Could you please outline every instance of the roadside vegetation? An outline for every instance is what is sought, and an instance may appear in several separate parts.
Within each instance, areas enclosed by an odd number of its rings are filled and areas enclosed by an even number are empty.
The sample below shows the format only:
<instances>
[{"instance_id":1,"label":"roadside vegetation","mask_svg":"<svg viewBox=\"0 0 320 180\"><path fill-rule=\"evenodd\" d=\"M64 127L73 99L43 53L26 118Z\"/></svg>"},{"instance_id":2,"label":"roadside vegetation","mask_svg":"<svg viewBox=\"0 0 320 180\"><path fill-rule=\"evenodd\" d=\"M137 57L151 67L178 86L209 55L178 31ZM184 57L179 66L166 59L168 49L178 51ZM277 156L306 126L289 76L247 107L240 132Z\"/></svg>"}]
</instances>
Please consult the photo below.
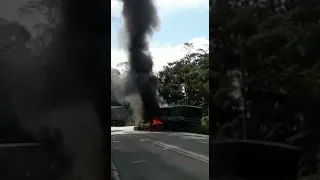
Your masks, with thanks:
<instances>
[{"instance_id":1,"label":"roadside vegetation","mask_svg":"<svg viewBox=\"0 0 320 180\"><path fill-rule=\"evenodd\" d=\"M211 122L210 130L216 139L248 139L277 142L296 146L302 149L305 156L301 162L300 177L315 176L319 173L319 163L320 115L319 111L320 99L320 63L319 59L320 29L319 23L320 13L320 1L311 0L275 1L271 0L263 1L238 0L230 1L218 0L214 2L216 8L211 9L212 36L210 40L211 46L210 57L211 61L210 68L210 96L210 113Z\"/></svg>"}]
</instances>

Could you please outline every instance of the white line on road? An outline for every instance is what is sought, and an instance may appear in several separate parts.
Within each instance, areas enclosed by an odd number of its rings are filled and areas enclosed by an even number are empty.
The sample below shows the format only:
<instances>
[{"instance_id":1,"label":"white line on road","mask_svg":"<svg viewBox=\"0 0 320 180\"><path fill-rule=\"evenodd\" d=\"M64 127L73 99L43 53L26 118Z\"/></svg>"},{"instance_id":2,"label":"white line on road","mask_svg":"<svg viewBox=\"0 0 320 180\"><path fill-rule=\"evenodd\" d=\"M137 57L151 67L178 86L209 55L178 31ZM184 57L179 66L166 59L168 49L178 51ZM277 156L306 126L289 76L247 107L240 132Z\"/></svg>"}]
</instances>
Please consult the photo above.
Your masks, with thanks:
<instances>
[{"instance_id":1,"label":"white line on road","mask_svg":"<svg viewBox=\"0 0 320 180\"><path fill-rule=\"evenodd\" d=\"M179 147L167 144L165 144L161 142L149 140L146 140L151 143L165 148L176 152L180 154L182 154L189 157L193 158L206 163L209 163L209 157L199 154L189 151L179 148Z\"/></svg>"},{"instance_id":2,"label":"white line on road","mask_svg":"<svg viewBox=\"0 0 320 180\"><path fill-rule=\"evenodd\" d=\"M140 160L138 161L133 161L132 164L141 163L143 162L147 162L147 160Z\"/></svg>"},{"instance_id":3,"label":"white line on road","mask_svg":"<svg viewBox=\"0 0 320 180\"><path fill-rule=\"evenodd\" d=\"M205 144L210 144L208 142L202 141L197 141L197 142Z\"/></svg>"},{"instance_id":4,"label":"white line on road","mask_svg":"<svg viewBox=\"0 0 320 180\"><path fill-rule=\"evenodd\" d=\"M207 156L196 153L180 148L179 147L167 144L157 141L149 140L151 139L144 138L144 140L155 145L157 145L163 147L163 148L171 150L178 153L192 158L207 163L209 163L209 157ZM133 136L140 137L140 136L132 134Z\"/></svg>"}]
</instances>

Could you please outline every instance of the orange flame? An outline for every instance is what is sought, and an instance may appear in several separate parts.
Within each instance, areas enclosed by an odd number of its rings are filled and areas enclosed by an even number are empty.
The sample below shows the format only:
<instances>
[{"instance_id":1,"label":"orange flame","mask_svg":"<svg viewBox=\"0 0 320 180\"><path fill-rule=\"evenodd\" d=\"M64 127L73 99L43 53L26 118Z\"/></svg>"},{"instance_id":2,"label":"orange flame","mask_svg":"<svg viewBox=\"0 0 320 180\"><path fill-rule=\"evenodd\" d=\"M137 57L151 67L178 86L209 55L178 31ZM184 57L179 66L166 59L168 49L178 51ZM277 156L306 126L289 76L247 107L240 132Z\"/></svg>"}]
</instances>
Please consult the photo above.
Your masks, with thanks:
<instances>
[{"instance_id":1,"label":"orange flame","mask_svg":"<svg viewBox=\"0 0 320 180\"><path fill-rule=\"evenodd\" d=\"M151 122L152 125L159 125L163 124L159 119L154 117Z\"/></svg>"}]
</instances>

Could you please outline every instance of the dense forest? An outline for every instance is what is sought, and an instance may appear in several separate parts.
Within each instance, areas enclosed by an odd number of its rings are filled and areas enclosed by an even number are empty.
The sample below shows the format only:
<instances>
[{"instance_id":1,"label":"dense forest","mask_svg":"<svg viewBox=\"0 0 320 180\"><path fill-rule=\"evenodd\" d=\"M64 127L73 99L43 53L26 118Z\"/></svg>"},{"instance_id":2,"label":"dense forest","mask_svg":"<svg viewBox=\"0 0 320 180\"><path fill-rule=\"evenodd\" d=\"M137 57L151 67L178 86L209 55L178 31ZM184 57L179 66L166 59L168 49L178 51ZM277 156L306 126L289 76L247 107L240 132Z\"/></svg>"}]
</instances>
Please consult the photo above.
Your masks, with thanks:
<instances>
[{"instance_id":1,"label":"dense forest","mask_svg":"<svg viewBox=\"0 0 320 180\"><path fill-rule=\"evenodd\" d=\"M212 2L211 16L210 61L210 129L217 138L239 138L260 140L284 143L300 147L305 154L302 164L300 175L305 176L318 173L319 139L319 117L318 108L320 104L320 76L318 46L320 42L319 25L320 11L320 2L311 0L263 1L230 1L218 0ZM233 92L239 90L240 96L235 96Z\"/></svg>"}]
</instances>

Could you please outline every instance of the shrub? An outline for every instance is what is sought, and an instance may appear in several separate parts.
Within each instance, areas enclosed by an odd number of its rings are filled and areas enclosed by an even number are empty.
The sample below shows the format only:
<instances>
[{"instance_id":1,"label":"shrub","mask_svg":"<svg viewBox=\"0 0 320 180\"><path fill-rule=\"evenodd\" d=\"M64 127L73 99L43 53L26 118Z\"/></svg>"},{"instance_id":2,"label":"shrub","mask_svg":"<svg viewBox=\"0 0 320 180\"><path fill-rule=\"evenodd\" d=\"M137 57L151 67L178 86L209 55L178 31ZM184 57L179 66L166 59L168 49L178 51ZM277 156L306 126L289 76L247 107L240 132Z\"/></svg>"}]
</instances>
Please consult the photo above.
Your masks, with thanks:
<instances>
[{"instance_id":1,"label":"shrub","mask_svg":"<svg viewBox=\"0 0 320 180\"><path fill-rule=\"evenodd\" d=\"M201 122L201 126L205 128L209 128L209 117L208 116L204 116L203 118L202 116Z\"/></svg>"}]
</instances>

